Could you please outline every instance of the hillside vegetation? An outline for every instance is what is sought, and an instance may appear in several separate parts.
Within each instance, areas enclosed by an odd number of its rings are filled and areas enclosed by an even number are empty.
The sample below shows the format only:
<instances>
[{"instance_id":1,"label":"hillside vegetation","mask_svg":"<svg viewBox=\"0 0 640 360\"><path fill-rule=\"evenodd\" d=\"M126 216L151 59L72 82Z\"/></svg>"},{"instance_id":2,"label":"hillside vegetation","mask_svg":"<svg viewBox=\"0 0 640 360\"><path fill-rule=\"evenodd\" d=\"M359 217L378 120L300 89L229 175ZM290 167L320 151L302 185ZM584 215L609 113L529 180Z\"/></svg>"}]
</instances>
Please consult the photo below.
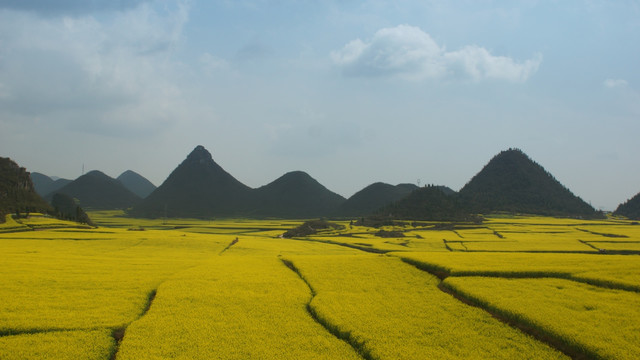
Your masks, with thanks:
<instances>
[{"instance_id":1,"label":"hillside vegetation","mask_svg":"<svg viewBox=\"0 0 640 360\"><path fill-rule=\"evenodd\" d=\"M31 172L30 176L34 185L35 190L40 196L44 197L49 194L55 191L72 182L72 180L64 179L59 179L55 180L46 175L36 172Z\"/></svg>"},{"instance_id":2,"label":"hillside vegetation","mask_svg":"<svg viewBox=\"0 0 640 360\"><path fill-rule=\"evenodd\" d=\"M630 219L640 220L640 192L632 198L628 200L624 203L619 205L617 209L615 210L614 215L621 215L626 217Z\"/></svg>"},{"instance_id":3,"label":"hillside vegetation","mask_svg":"<svg viewBox=\"0 0 640 360\"><path fill-rule=\"evenodd\" d=\"M78 200L81 207L95 209L125 209L139 202L140 198L127 189L118 181L110 177L99 171L94 170L80 177L45 197L49 202L57 192Z\"/></svg>"},{"instance_id":4,"label":"hillside vegetation","mask_svg":"<svg viewBox=\"0 0 640 360\"><path fill-rule=\"evenodd\" d=\"M336 213L339 216L357 217L361 216L368 215L381 208L405 197L418 188L415 184L404 184L392 185L380 182L372 184L357 192L344 202L338 209Z\"/></svg>"},{"instance_id":5,"label":"hillside vegetation","mask_svg":"<svg viewBox=\"0 0 640 360\"><path fill-rule=\"evenodd\" d=\"M156 186L148 180L139 174L131 170L127 170L117 177L117 180L124 185L124 187L142 199L145 198L155 190Z\"/></svg>"},{"instance_id":6,"label":"hillside vegetation","mask_svg":"<svg viewBox=\"0 0 640 360\"><path fill-rule=\"evenodd\" d=\"M574 216L593 217L598 215L593 208L566 188L541 166L532 160L519 149L509 149L500 153L490 160L488 164L463 187L459 193L461 199L471 211L478 213L504 212L560 216Z\"/></svg>"},{"instance_id":7,"label":"hillside vegetation","mask_svg":"<svg viewBox=\"0 0 640 360\"><path fill-rule=\"evenodd\" d=\"M12 213L23 214L31 212L37 212L46 213L52 210L51 206L44 201L35 191L30 175L27 171L9 158L0 157L0 222L4 222L5 216L3 215Z\"/></svg>"}]
</instances>

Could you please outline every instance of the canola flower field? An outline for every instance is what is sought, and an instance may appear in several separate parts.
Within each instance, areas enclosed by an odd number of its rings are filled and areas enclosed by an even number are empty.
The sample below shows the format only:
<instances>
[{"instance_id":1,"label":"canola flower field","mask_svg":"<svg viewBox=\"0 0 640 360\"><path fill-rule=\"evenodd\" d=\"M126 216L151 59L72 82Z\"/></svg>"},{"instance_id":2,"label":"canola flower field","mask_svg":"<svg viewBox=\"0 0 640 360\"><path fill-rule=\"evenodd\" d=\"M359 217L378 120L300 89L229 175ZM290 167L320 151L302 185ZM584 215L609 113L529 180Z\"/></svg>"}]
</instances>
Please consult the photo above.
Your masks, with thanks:
<instances>
[{"instance_id":1,"label":"canola flower field","mask_svg":"<svg viewBox=\"0 0 640 360\"><path fill-rule=\"evenodd\" d=\"M151 220L126 218L117 212L96 212L89 214L99 227L93 228L33 214L28 219L8 219L0 227L0 359L464 359L635 359L640 358L640 224L618 218L594 221L540 217L491 217L481 224L405 223L379 229L357 226L347 221L338 222L345 227L289 240L279 235L303 222L287 220L214 219L210 220L177 219ZM394 231L394 237L375 236L379 230Z\"/></svg>"}]
</instances>

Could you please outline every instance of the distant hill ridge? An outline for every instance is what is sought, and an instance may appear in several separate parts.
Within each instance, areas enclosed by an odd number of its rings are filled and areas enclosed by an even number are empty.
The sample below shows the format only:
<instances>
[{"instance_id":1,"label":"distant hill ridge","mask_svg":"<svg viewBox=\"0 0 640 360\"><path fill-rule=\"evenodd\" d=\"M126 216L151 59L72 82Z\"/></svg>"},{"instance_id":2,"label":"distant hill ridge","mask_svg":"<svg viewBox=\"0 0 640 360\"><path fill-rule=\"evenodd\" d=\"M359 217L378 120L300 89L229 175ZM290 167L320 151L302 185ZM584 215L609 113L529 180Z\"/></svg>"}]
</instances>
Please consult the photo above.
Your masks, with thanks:
<instances>
[{"instance_id":1,"label":"distant hill ridge","mask_svg":"<svg viewBox=\"0 0 640 360\"><path fill-rule=\"evenodd\" d=\"M253 191L249 206L256 211L249 211L252 215L258 216L298 218L321 217L331 213L346 200L342 196L332 192L306 173L301 171L293 171L284 175L272 182Z\"/></svg>"},{"instance_id":2,"label":"distant hill ridge","mask_svg":"<svg viewBox=\"0 0 640 360\"><path fill-rule=\"evenodd\" d=\"M253 189L240 182L214 161L211 153L199 144L160 186L151 192L153 185L141 176L129 170L119 176L119 180L113 179L98 171L91 172L62 187L60 191L79 200L83 207L96 209L115 208L129 208L129 215L143 217L190 217L201 218L224 217L259 217L304 218L330 216L353 217L376 213L422 220L453 218L464 218L463 214L486 214L494 212L503 212L557 216L584 217L601 216L591 206L572 193L543 168L518 149L509 149L494 156L458 193L445 186L427 186L420 188L412 184L391 185L382 183L371 184L347 199L329 190L303 171L292 171L264 186ZM125 183L132 189L134 184L144 184L149 195L143 200L126 188ZM130 195L123 196L122 191Z\"/></svg>"},{"instance_id":3,"label":"distant hill ridge","mask_svg":"<svg viewBox=\"0 0 640 360\"><path fill-rule=\"evenodd\" d=\"M39 195L43 197L54 191L55 191L72 182L72 180L64 179L59 178L54 180L54 179L46 175L36 172L32 172L30 176L34 185L35 190Z\"/></svg>"},{"instance_id":4,"label":"distant hill ridge","mask_svg":"<svg viewBox=\"0 0 640 360\"><path fill-rule=\"evenodd\" d=\"M56 193L64 194L79 200L80 206L85 209L125 209L141 201L139 197L124 187L121 182L106 175L98 170L95 170L79 177L75 180L50 194L45 197L50 203Z\"/></svg>"},{"instance_id":5,"label":"distant hill ridge","mask_svg":"<svg viewBox=\"0 0 640 360\"><path fill-rule=\"evenodd\" d=\"M236 216L297 218L327 216L358 216L370 213L389 213L393 216L426 220L467 219L469 214L503 212L579 217L593 217L599 214L588 204L572 193L543 168L518 149L509 149L498 154L457 193L444 186L428 186L420 188L410 184L392 185L380 183L374 183L358 192L347 200L327 189L306 173L297 170L286 174L269 184L253 190L237 180L214 162L210 153L202 146L197 146L171 174L163 184L130 212L132 216L153 217L232 217Z\"/></svg>"},{"instance_id":6,"label":"distant hill ridge","mask_svg":"<svg viewBox=\"0 0 640 360\"><path fill-rule=\"evenodd\" d=\"M392 185L380 182L376 182L357 192L340 205L336 213L339 216L362 216L370 214L384 206L388 205L405 197L418 188L418 186L411 184L404 184Z\"/></svg>"},{"instance_id":7,"label":"distant hill ridge","mask_svg":"<svg viewBox=\"0 0 640 360\"><path fill-rule=\"evenodd\" d=\"M139 174L131 170L127 170L117 177L116 179L122 183L127 189L141 198L145 198L155 190L156 186L147 179Z\"/></svg>"}]
</instances>

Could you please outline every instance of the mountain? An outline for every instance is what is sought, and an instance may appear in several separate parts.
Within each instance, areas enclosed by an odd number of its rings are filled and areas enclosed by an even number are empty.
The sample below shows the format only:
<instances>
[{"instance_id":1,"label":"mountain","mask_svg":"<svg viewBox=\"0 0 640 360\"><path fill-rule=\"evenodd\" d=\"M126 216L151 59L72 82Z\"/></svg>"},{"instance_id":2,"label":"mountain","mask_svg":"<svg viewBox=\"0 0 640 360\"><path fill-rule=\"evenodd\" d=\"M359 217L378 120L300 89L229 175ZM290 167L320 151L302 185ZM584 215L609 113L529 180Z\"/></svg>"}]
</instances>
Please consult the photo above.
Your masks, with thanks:
<instances>
[{"instance_id":1,"label":"mountain","mask_svg":"<svg viewBox=\"0 0 640 360\"><path fill-rule=\"evenodd\" d=\"M40 212L45 213L49 212L53 209L35 192L34 186L29 173L23 168L9 158L0 157L0 222L4 222L6 214L15 213Z\"/></svg>"},{"instance_id":2,"label":"mountain","mask_svg":"<svg viewBox=\"0 0 640 360\"><path fill-rule=\"evenodd\" d=\"M145 198L155 190L157 187L148 180L142 176L135 172L131 170L127 170L117 177L117 180L121 182L127 189L141 198Z\"/></svg>"},{"instance_id":3,"label":"mountain","mask_svg":"<svg viewBox=\"0 0 640 360\"><path fill-rule=\"evenodd\" d=\"M274 217L299 218L322 217L334 212L345 200L342 196L332 192L318 182L305 172L295 171L286 174L272 182L253 191L251 203L253 208L248 215L261 217L265 216Z\"/></svg>"},{"instance_id":4,"label":"mountain","mask_svg":"<svg viewBox=\"0 0 640 360\"><path fill-rule=\"evenodd\" d=\"M77 205L74 199L67 195L59 193L55 193L52 197L51 205L53 206L56 217L62 219L83 223L93 226L95 225L86 213L81 207Z\"/></svg>"},{"instance_id":5,"label":"mountain","mask_svg":"<svg viewBox=\"0 0 640 360\"><path fill-rule=\"evenodd\" d=\"M463 187L459 193L461 199L473 212L486 213L503 211L515 213L521 213L556 216L578 216L591 217L599 215L591 206L575 195L560 183L541 166L529 158L525 153L518 149L511 149L501 152L491 159L488 164Z\"/></svg>"},{"instance_id":6,"label":"mountain","mask_svg":"<svg viewBox=\"0 0 640 360\"><path fill-rule=\"evenodd\" d=\"M630 219L640 220L640 192L632 198L623 203L618 206L614 213L616 215L621 215L626 217Z\"/></svg>"},{"instance_id":7,"label":"mountain","mask_svg":"<svg viewBox=\"0 0 640 360\"><path fill-rule=\"evenodd\" d=\"M371 214L386 205L399 200L418 188L418 186L411 184L406 184L392 185L380 182L376 182L368 186L357 192L344 202L338 209L337 214L341 216L362 216Z\"/></svg>"},{"instance_id":8,"label":"mountain","mask_svg":"<svg viewBox=\"0 0 640 360\"><path fill-rule=\"evenodd\" d=\"M71 180L58 178L54 180L54 179L46 175L36 172L32 172L31 177L35 190L39 195L43 197L56 190L57 190L73 181Z\"/></svg>"},{"instance_id":9,"label":"mountain","mask_svg":"<svg viewBox=\"0 0 640 360\"><path fill-rule=\"evenodd\" d=\"M213 160L211 154L200 144L186 158L169 176L158 188L129 212L132 216L156 218L165 216L172 217L182 217L209 218L215 216L241 216L249 207L249 197L252 189L241 183L228 173Z\"/></svg>"},{"instance_id":10,"label":"mountain","mask_svg":"<svg viewBox=\"0 0 640 360\"><path fill-rule=\"evenodd\" d=\"M461 203L458 197L450 192L452 190L444 186L439 186L429 185L417 189L401 199L380 209L376 213L387 218L410 220L449 221L473 221L476 219L465 205Z\"/></svg>"},{"instance_id":11,"label":"mountain","mask_svg":"<svg viewBox=\"0 0 640 360\"><path fill-rule=\"evenodd\" d=\"M123 184L99 171L94 170L80 177L59 189L49 194L44 198L51 201L55 193L59 193L67 195L78 200L80 205L84 208L99 209L125 209L139 202L140 198L125 188Z\"/></svg>"}]
</instances>

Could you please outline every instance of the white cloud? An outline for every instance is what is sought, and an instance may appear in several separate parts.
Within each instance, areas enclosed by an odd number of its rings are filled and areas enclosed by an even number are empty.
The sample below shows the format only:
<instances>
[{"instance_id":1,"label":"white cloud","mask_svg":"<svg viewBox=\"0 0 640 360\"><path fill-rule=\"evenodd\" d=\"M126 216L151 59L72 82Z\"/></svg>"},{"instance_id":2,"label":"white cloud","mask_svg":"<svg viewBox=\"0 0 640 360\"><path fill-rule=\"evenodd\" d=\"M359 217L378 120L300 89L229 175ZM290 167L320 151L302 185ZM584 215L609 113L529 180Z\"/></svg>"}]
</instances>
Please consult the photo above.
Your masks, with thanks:
<instances>
[{"instance_id":1,"label":"white cloud","mask_svg":"<svg viewBox=\"0 0 640 360\"><path fill-rule=\"evenodd\" d=\"M532 59L527 60L522 63L516 63L513 59L503 56L493 56L484 48L473 45L467 46L457 51L444 53L443 55L449 68L453 69L457 67L461 68L462 72L473 79L477 81L485 79L498 79L515 82L523 82L536 72L542 60L542 56L538 54Z\"/></svg>"},{"instance_id":2,"label":"white cloud","mask_svg":"<svg viewBox=\"0 0 640 360\"><path fill-rule=\"evenodd\" d=\"M621 79L614 79L608 78L603 82L603 86L607 88L613 88L626 87L629 83L625 80Z\"/></svg>"},{"instance_id":3,"label":"white cloud","mask_svg":"<svg viewBox=\"0 0 640 360\"><path fill-rule=\"evenodd\" d=\"M492 55L487 49L474 45L466 46L459 50L448 52L434 41L430 35L417 27L405 25L400 25L393 28L384 28L377 31L371 40L366 42L359 39L354 40L345 45L342 49L331 53L331 58L336 65L342 68L345 75L350 76L392 76L410 80L422 80L428 78L436 78L450 76L465 76L477 81L485 79L498 79L515 82L523 82L536 72L542 60L542 56L538 54L533 58L520 63L509 57Z\"/></svg>"}]
</instances>

